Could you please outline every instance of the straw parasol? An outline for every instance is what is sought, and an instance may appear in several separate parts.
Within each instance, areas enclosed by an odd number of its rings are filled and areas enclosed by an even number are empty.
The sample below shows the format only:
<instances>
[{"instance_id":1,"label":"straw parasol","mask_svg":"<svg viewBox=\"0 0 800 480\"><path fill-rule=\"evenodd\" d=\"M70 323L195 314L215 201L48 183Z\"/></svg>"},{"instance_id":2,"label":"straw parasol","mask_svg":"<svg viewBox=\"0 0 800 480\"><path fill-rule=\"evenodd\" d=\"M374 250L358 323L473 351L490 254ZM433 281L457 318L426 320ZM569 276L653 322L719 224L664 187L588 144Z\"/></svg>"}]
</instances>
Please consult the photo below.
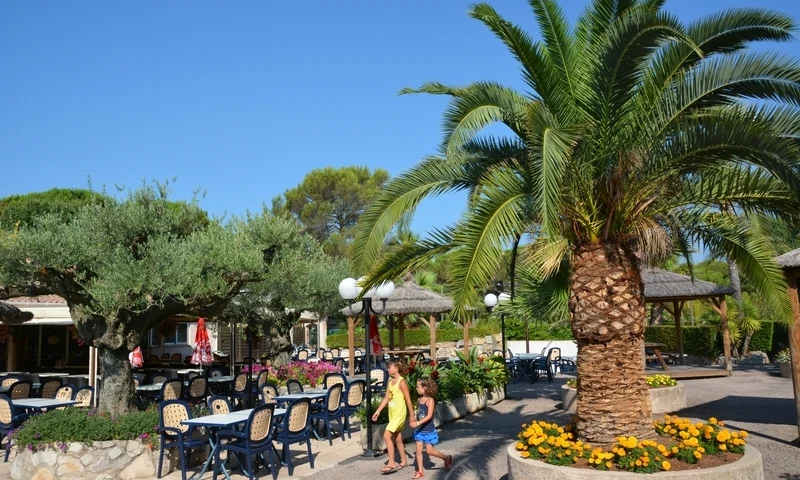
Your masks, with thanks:
<instances>
[{"instance_id":1,"label":"straw parasol","mask_svg":"<svg viewBox=\"0 0 800 480\"><path fill-rule=\"evenodd\" d=\"M432 358L436 359L436 319L438 314L451 311L453 307L453 303L451 299L420 286L416 283L411 273L405 273L403 284L396 287L393 293L386 301L385 310L381 315L388 315L390 320L389 339L390 350L394 348L393 332L391 316L396 316L399 323L399 346L401 351L405 348L404 333L404 325L403 316L410 314L428 314L429 318L423 321L430 331L430 349ZM353 316L349 307L341 308L341 313L348 317L349 349L352 353L354 346L353 330L357 321ZM468 323L464 323L465 349L468 344ZM362 307L361 301L352 305L352 311L360 311Z\"/></svg>"},{"instance_id":2,"label":"straw parasol","mask_svg":"<svg viewBox=\"0 0 800 480\"><path fill-rule=\"evenodd\" d=\"M32 312L23 311L10 304L0 301L0 320L5 324L20 324L28 321L32 319L34 315Z\"/></svg>"}]
</instances>

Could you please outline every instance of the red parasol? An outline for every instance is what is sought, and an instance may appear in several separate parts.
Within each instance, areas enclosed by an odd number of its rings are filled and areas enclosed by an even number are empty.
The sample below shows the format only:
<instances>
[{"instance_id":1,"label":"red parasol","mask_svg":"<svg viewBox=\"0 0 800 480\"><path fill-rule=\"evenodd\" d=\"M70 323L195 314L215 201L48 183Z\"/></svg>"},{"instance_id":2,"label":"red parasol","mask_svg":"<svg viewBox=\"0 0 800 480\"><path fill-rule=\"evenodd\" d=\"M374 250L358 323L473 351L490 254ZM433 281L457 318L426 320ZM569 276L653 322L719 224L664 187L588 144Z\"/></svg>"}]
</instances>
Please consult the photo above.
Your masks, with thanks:
<instances>
[{"instance_id":1,"label":"red parasol","mask_svg":"<svg viewBox=\"0 0 800 480\"><path fill-rule=\"evenodd\" d=\"M197 329L195 339L195 343L192 356L191 363L195 365L209 365L213 362L213 358L211 348L208 332L203 318L199 318L197 324Z\"/></svg>"},{"instance_id":2,"label":"red parasol","mask_svg":"<svg viewBox=\"0 0 800 480\"><path fill-rule=\"evenodd\" d=\"M377 317L371 314L369 328L371 335L371 350L373 355L375 355L383 353L383 349L380 337L380 335L377 323Z\"/></svg>"}]
</instances>

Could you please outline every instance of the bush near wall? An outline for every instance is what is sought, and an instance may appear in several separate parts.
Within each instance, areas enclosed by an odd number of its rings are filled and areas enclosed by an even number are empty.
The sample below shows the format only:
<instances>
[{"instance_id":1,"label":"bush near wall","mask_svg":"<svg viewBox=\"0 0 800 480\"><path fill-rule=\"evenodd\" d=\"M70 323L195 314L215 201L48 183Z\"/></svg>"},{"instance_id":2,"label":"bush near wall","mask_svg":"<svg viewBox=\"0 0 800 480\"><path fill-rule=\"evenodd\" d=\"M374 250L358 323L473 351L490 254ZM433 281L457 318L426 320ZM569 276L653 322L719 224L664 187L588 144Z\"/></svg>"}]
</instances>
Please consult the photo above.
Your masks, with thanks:
<instances>
[{"instance_id":1,"label":"bush near wall","mask_svg":"<svg viewBox=\"0 0 800 480\"><path fill-rule=\"evenodd\" d=\"M762 321L761 326L752 336L749 345L749 351L759 351L768 353L772 350L774 329L774 322Z\"/></svg>"},{"instance_id":2,"label":"bush near wall","mask_svg":"<svg viewBox=\"0 0 800 480\"><path fill-rule=\"evenodd\" d=\"M682 328L683 336L683 348L685 354L703 357L716 358L719 354L722 348L718 345L717 338L717 328L714 326L688 326ZM662 326L648 326L645 330L645 341L653 343L661 343L665 345L661 350L665 352L677 352L677 333L674 325L666 325Z\"/></svg>"},{"instance_id":3,"label":"bush near wall","mask_svg":"<svg viewBox=\"0 0 800 480\"><path fill-rule=\"evenodd\" d=\"M775 322L773 325L773 330L772 345L769 351L770 360L780 351L789 347L788 324L780 322Z\"/></svg>"},{"instance_id":4,"label":"bush near wall","mask_svg":"<svg viewBox=\"0 0 800 480\"><path fill-rule=\"evenodd\" d=\"M404 332L405 345L429 345L430 341L430 331L426 328L418 329L406 329ZM463 339L463 329L441 329L436 331L436 338L437 342L456 342ZM348 348L348 337L347 333L336 333L338 334L329 335L326 340L328 348ZM498 328L495 332L495 328L479 326L470 328L469 332L470 338L477 338L500 333ZM355 340L355 346L362 349L364 345L363 330L356 331ZM389 336L388 329L384 328L379 329L381 340L384 346L388 346ZM399 341L399 334L396 329L394 332L394 340L396 346Z\"/></svg>"}]
</instances>

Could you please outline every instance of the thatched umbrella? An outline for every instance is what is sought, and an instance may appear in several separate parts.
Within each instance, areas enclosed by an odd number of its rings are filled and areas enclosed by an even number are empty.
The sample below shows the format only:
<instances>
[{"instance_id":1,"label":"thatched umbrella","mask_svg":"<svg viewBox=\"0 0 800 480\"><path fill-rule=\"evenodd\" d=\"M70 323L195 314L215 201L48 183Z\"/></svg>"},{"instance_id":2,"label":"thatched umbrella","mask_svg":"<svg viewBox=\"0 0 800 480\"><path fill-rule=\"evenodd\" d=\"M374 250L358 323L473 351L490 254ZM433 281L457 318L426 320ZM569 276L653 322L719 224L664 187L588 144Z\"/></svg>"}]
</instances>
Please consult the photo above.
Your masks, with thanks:
<instances>
[{"instance_id":1,"label":"thatched umbrella","mask_svg":"<svg viewBox=\"0 0 800 480\"><path fill-rule=\"evenodd\" d=\"M727 307L725 297L734 293L732 288L697 279L693 279L689 276L654 268L644 268L641 274L646 302L659 304L673 315L675 321L677 345L680 363L683 363L683 342L681 322L681 314L686 301L699 300L708 302L717 312L721 319L720 324L723 340L723 349L728 372L732 371L730 334L728 328Z\"/></svg>"},{"instance_id":2,"label":"thatched umbrella","mask_svg":"<svg viewBox=\"0 0 800 480\"><path fill-rule=\"evenodd\" d=\"M399 322L399 343L401 351L405 347L404 336L404 316L412 313L421 314L429 314L429 320L422 320L430 330L430 350L432 359L436 359L436 319L438 314L450 311L453 307L453 301L449 298L417 285L411 273L406 273L403 284L396 286L392 295L387 299L383 315L397 316ZM350 364L354 365L354 329L356 321L349 307L344 307L340 312L348 317L349 348L350 354ZM469 339L468 330L468 323L464 323L464 332L465 348L468 348ZM360 311L362 307L360 302L352 305L352 311ZM393 346L393 331L390 319L390 350Z\"/></svg>"},{"instance_id":3,"label":"thatched umbrella","mask_svg":"<svg viewBox=\"0 0 800 480\"><path fill-rule=\"evenodd\" d=\"M789 295L793 313L793 320L789 327L789 341L793 383L797 417L798 429L800 435L800 299L798 291L798 283L800 283L800 248L786 253L776 258L776 262L783 270L787 280Z\"/></svg>"},{"instance_id":4,"label":"thatched umbrella","mask_svg":"<svg viewBox=\"0 0 800 480\"><path fill-rule=\"evenodd\" d=\"M32 312L23 311L10 304L0 301L0 321L7 325L10 324L14 325L26 322L32 319L34 315Z\"/></svg>"}]
</instances>

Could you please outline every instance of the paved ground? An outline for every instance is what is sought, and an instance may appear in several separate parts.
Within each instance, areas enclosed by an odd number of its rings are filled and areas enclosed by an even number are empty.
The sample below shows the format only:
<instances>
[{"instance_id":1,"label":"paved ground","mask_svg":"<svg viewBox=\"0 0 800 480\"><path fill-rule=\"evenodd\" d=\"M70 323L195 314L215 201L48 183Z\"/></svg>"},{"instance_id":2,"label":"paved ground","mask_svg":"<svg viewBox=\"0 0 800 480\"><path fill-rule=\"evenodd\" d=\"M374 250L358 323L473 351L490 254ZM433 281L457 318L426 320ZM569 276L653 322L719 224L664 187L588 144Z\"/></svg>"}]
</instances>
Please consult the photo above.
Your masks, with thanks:
<instances>
[{"instance_id":1,"label":"paved ground","mask_svg":"<svg viewBox=\"0 0 800 480\"><path fill-rule=\"evenodd\" d=\"M797 441L797 431L790 379L779 378L775 367L755 367L747 370L737 370L732 377L701 380L685 380L689 408L679 413L683 416L706 419L711 416L726 420L729 426L751 432L750 442L764 454L765 480L800 480L800 445ZM562 422L568 420L568 415L559 409L561 385L570 377L559 376L552 386L541 380L533 385L525 381L509 386L510 398L480 413L447 425L440 432L441 450L454 456L456 460L453 470L447 474L440 460L436 459L434 464L426 463L426 479L441 480L504 480L506 473L506 448L523 423L535 418ZM383 477L378 472L386 461L386 455L373 459L361 459L361 449L355 433L352 439L343 442L337 438L332 448L325 442L314 442L315 468L310 470L306 456L298 446L292 449L298 465L292 477L283 467L280 472L279 479L304 478L311 480L348 480L374 478L397 480L412 478L413 466ZM7 476L10 464L0 464L0 477ZM180 474L175 472L163 478L171 480L180 479ZM212 479L211 473L206 473L201 480ZM407 445L406 451L413 454L413 445ZM269 475L263 472L258 478L269 479ZM242 475L232 475L235 480L244 479Z\"/></svg>"}]
</instances>

